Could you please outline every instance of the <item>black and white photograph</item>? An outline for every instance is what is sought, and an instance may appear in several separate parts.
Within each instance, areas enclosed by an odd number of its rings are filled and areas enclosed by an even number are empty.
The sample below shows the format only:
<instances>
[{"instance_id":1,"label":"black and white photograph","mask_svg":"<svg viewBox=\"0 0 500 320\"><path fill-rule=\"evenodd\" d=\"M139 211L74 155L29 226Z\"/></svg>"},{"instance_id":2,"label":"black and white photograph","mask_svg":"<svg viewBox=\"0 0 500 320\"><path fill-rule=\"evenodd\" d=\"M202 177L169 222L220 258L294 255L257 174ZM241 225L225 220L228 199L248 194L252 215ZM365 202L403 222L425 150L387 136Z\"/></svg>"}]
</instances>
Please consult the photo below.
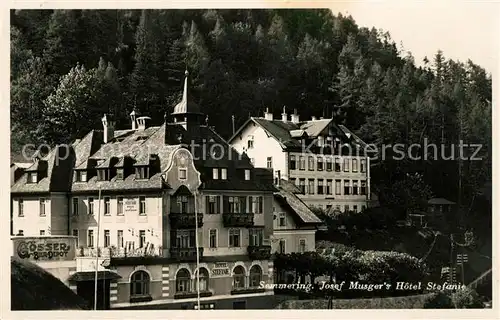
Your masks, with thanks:
<instances>
[{"instance_id":1,"label":"black and white photograph","mask_svg":"<svg viewBox=\"0 0 500 320\"><path fill-rule=\"evenodd\" d=\"M294 8L291 0L288 7L211 8L207 2L202 8L107 8L59 8L48 5L17 8L13 2L4 23L9 35L8 63L10 122L10 200L10 235L3 256L10 264L10 306L13 315L22 310L110 311L115 315L134 310L208 310L378 309L497 309L493 296L493 119L492 76L498 69L498 15L499 3L430 1L323 3L321 7ZM7 269L1 275L8 282Z\"/></svg>"}]
</instances>

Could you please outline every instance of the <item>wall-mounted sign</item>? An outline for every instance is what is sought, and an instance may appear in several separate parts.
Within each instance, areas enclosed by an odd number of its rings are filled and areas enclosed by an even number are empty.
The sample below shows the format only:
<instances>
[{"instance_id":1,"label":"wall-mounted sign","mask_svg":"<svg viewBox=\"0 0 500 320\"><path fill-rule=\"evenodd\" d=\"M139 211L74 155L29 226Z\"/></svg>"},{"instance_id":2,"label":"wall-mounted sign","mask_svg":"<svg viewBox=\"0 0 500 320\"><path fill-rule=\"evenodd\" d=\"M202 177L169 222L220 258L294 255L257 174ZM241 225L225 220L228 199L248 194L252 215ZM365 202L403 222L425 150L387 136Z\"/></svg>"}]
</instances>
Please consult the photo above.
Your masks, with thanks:
<instances>
[{"instance_id":1,"label":"wall-mounted sign","mask_svg":"<svg viewBox=\"0 0 500 320\"><path fill-rule=\"evenodd\" d=\"M54 236L50 237L16 237L12 238L14 249L13 255L22 259L37 260L73 260L75 257L75 237Z\"/></svg>"},{"instance_id":2,"label":"wall-mounted sign","mask_svg":"<svg viewBox=\"0 0 500 320\"><path fill-rule=\"evenodd\" d=\"M211 271L211 277L215 278L220 277L225 277L230 276L230 271L228 266L227 263L215 263L214 266Z\"/></svg>"},{"instance_id":3,"label":"wall-mounted sign","mask_svg":"<svg viewBox=\"0 0 500 320\"><path fill-rule=\"evenodd\" d=\"M138 210L138 202L136 198L128 198L124 199L124 211L127 212L137 212Z\"/></svg>"}]
</instances>

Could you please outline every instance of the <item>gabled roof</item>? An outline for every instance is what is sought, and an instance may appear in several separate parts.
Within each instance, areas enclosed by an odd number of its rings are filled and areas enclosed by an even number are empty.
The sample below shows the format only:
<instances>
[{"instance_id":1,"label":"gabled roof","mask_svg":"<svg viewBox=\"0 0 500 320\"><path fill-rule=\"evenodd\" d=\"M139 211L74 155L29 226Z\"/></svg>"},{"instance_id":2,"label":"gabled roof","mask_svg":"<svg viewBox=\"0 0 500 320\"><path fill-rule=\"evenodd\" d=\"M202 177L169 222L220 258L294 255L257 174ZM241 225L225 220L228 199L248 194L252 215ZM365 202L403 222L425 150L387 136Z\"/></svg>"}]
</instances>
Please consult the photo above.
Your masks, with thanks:
<instances>
[{"instance_id":1,"label":"gabled roof","mask_svg":"<svg viewBox=\"0 0 500 320\"><path fill-rule=\"evenodd\" d=\"M274 198L288 210L292 214L299 220L301 224L307 224L318 225L323 223L312 211L307 205L292 192L286 190L282 187L278 187L278 192L274 193Z\"/></svg>"},{"instance_id":2,"label":"gabled roof","mask_svg":"<svg viewBox=\"0 0 500 320\"><path fill-rule=\"evenodd\" d=\"M433 198L429 200L428 199L428 204L433 205L453 205L456 203L451 201L450 201L444 198Z\"/></svg>"}]
</instances>

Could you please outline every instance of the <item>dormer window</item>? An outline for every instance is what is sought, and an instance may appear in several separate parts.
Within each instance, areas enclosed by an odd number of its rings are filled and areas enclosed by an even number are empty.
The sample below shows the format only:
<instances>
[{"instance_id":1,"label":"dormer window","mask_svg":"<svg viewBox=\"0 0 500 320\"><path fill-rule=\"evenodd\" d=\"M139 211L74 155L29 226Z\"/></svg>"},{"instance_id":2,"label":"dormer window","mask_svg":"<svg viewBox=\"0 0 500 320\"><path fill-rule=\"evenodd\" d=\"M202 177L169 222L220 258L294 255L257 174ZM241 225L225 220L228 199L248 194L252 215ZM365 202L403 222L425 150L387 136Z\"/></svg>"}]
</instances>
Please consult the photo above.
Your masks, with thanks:
<instances>
[{"instance_id":1,"label":"dormer window","mask_svg":"<svg viewBox=\"0 0 500 320\"><path fill-rule=\"evenodd\" d=\"M97 172L98 176L98 180L100 181L104 181L108 180L108 170L106 169L99 169Z\"/></svg>"},{"instance_id":2,"label":"dormer window","mask_svg":"<svg viewBox=\"0 0 500 320\"><path fill-rule=\"evenodd\" d=\"M123 168L119 168L117 169L116 178L118 180L123 180L124 178L124 170Z\"/></svg>"},{"instance_id":3,"label":"dormer window","mask_svg":"<svg viewBox=\"0 0 500 320\"><path fill-rule=\"evenodd\" d=\"M212 177L214 180L218 180L219 179L219 175L218 168L213 168L212 171Z\"/></svg>"},{"instance_id":4,"label":"dormer window","mask_svg":"<svg viewBox=\"0 0 500 320\"><path fill-rule=\"evenodd\" d=\"M245 180L250 180L250 171L249 169L245 169Z\"/></svg>"},{"instance_id":5,"label":"dormer window","mask_svg":"<svg viewBox=\"0 0 500 320\"><path fill-rule=\"evenodd\" d=\"M227 180L227 170L226 168L222 168L221 171L221 179L223 180Z\"/></svg>"},{"instance_id":6,"label":"dormer window","mask_svg":"<svg viewBox=\"0 0 500 320\"><path fill-rule=\"evenodd\" d=\"M187 169L183 168L180 168L179 171L179 179L182 180L186 180L187 178Z\"/></svg>"},{"instance_id":7,"label":"dormer window","mask_svg":"<svg viewBox=\"0 0 500 320\"><path fill-rule=\"evenodd\" d=\"M29 172L28 175L28 183L37 183L38 181L38 177L37 172Z\"/></svg>"},{"instance_id":8,"label":"dormer window","mask_svg":"<svg viewBox=\"0 0 500 320\"><path fill-rule=\"evenodd\" d=\"M145 166L141 167L137 167L136 170L136 179L149 179L149 168Z\"/></svg>"},{"instance_id":9,"label":"dormer window","mask_svg":"<svg viewBox=\"0 0 500 320\"><path fill-rule=\"evenodd\" d=\"M76 181L79 182L86 182L87 180L87 172L82 170L80 170L75 172L76 177Z\"/></svg>"}]
</instances>

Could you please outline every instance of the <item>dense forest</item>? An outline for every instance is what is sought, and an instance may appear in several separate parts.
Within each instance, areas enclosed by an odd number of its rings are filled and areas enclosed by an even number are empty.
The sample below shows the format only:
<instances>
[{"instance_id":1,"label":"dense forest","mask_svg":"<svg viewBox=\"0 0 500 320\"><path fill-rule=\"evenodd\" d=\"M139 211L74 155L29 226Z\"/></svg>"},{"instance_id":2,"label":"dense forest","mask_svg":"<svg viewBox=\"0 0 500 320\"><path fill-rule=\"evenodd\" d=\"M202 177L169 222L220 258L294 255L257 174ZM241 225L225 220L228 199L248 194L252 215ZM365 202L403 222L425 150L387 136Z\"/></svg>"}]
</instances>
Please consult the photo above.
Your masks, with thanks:
<instances>
[{"instance_id":1,"label":"dense forest","mask_svg":"<svg viewBox=\"0 0 500 320\"><path fill-rule=\"evenodd\" d=\"M209 122L225 139L232 135L230 116L234 115L237 128L250 116L261 116L266 106L278 116L285 105L289 111L297 109L302 119L318 116L332 117L354 131L368 143L383 144L443 143L446 157L450 157L452 144L457 155L459 141L470 144L481 144L480 161L436 160L432 155L421 161L385 159L378 161L372 172L374 190L383 202L398 208L417 210L422 200L432 195L460 202L465 207L471 206L478 190L491 180L491 75L470 60L465 63L448 59L440 51L417 63L409 53L401 53L388 32L359 27L353 18L334 14L329 10L15 10L11 11L11 151L16 155L25 143L66 143L82 136L91 129L100 129L102 113L114 114L118 128L130 127L128 115L135 105L140 114L151 116L153 124L160 124L180 98L184 69L190 70L193 95L209 118ZM414 155L424 155L425 150L414 149ZM475 150L466 148L465 154L469 155Z\"/></svg>"}]
</instances>

